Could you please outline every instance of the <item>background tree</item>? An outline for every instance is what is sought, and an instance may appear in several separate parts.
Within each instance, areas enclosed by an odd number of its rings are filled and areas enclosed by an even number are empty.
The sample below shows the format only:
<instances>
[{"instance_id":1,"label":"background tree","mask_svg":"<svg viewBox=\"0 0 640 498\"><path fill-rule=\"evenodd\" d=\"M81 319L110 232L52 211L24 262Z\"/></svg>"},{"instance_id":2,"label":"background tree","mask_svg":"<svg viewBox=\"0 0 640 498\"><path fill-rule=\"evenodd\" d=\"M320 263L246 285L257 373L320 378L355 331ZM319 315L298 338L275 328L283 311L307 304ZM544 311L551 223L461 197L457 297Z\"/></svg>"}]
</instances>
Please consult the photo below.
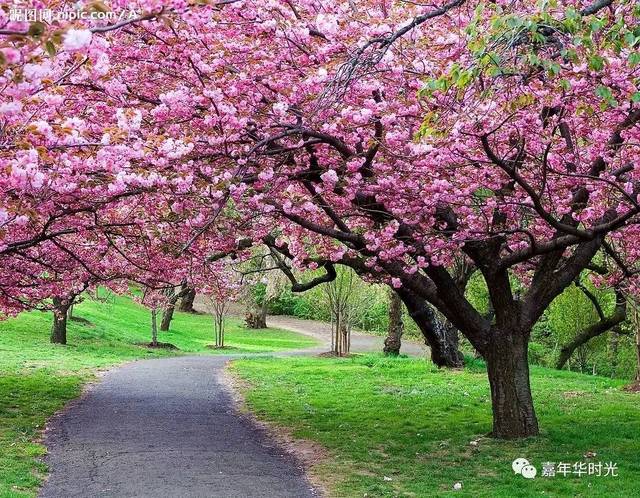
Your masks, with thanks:
<instances>
[{"instance_id":1,"label":"background tree","mask_svg":"<svg viewBox=\"0 0 640 498\"><path fill-rule=\"evenodd\" d=\"M184 286L181 288L181 292L185 291L181 298L179 307L179 311L185 312L194 313L195 311L193 306L196 295L196 291L194 288L190 288L184 289Z\"/></svg>"},{"instance_id":2,"label":"background tree","mask_svg":"<svg viewBox=\"0 0 640 498\"><path fill-rule=\"evenodd\" d=\"M183 284L177 293L175 287L170 287L165 290L165 293L167 297L167 303L163 311L162 319L160 327L160 331L168 331L174 314L177 302L181 299L183 300L192 293L195 299L195 290ZM193 307L193 301L191 301L191 310ZM181 304L180 308L181 312L183 307Z\"/></svg>"},{"instance_id":3,"label":"background tree","mask_svg":"<svg viewBox=\"0 0 640 498\"><path fill-rule=\"evenodd\" d=\"M225 317L228 311L230 303L238 299L244 289L241 280L236 271L230 266L225 266L224 263L219 263L214 266L209 268L206 277L208 282L200 288L201 293L205 295L213 315L214 348L225 348Z\"/></svg>"},{"instance_id":4,"label":"background tree","mask_svg":"<svg viewBox=\"0 0 640 498\"><path fill-rule=\"evenodd\" d=\"M251 329L262 329L267 328L267 315L271 304L280 296L284 289L285 280L280 268L273 258L271 253L263 248L258 248L250 260L240 265L237 270L243 275L245 285L244 300L246 308L245 317L245 325Z\"/></svg>"},{"instance_id":5,"label":"background tree","mask_svg":"<svg viewBox=\"0 0 640 498\"><path fill-rule=\"evenodd\" d=\"M331 345L333 353L338 356L346 356L350 354L351 340L351 331L358 317L366 306L366 293L364 284L358 280L355 272L348 268L339 268L334 280L323 285L325 306L328 308L332 329Z\"/></svg>"},{"instance_id":6,"label":"background tree","mask_svg":"<svg viewBox=\"0 0 640 498\"><path fill-rule=\"evenodd\" d=\"M614 298L613 311L606 314L595 293L580 281L576 281L576 287L580 289L592 305L597 316L596 320L589 320L589 324L576 327L572 338L560 346L556 368L562 369L574 352L579 351L581 370L583 370L586 363L584 356L586 352L586 344L593 339L606 333L612 330L612 335L619 335L621 332L619 325L626 319L627 313L627 298L620 289L616 289ZM580 320L589 319L593 314L593 312L582 314ZM575 307L573 313L579 313L580 307Z\"/></svg>"}]
</instances>

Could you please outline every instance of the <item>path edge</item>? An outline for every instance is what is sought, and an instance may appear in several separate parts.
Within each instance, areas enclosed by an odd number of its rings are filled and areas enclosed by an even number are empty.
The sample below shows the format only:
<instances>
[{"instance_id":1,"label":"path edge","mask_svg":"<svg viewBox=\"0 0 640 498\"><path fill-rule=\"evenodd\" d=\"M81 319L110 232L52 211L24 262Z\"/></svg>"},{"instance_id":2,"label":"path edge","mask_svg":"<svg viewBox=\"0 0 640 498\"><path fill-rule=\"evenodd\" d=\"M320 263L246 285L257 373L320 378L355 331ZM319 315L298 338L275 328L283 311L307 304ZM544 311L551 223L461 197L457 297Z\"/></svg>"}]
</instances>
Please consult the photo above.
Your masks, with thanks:
<instances>
[{"instance_id":1,"label":"path edge","mask_svg":"<svg viewBox=\"0 0 640 498\"><path fill-rule=\"evenodd\" d=\"M220 371L220 383L228 391L234 408L240 416L263 431L271 438L285 451L300 464L305 473L306 478L319 498L328 498L331 494L326 483L315 470L316 465L327 462L330 458L330 451L315 441L295 437L289 428L260 419L256 415L249 407L244 394L246 390L255 387L229 368L236 359L229 359Z\"/></svg>"},{"instance_id":2,"label":"path edge","mask_svg":"<svg viewBox=\"0 0 640 498\"><path fill-rule=\"evenodd\" d=\"M36 492L36 497L40 497L40 493L50 477L52 468L47 461L49 454L49 447L48 443L59 427L61 419L70 410L84 402L96 387L102 382L104 377L113 371L144 359L133 359L122 362L97 368L95 371L91 371L83 381L80 392L77 396L68 400L63 406L48 417L43 425L31 442L41 445L45 448L45 453L35 458L38 461L47 466L46 472L37 487Z\"/></svg>"}]
</instances>

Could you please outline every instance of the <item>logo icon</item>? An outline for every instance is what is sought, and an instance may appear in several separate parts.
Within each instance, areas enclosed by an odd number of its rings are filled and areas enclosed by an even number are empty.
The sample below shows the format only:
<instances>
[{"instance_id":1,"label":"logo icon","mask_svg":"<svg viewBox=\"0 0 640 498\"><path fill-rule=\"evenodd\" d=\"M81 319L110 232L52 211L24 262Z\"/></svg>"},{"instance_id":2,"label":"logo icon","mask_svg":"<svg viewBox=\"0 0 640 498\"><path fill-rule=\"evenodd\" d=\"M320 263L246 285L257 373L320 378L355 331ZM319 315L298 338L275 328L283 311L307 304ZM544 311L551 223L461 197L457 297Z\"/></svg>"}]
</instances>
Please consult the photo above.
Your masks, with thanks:
<instances>
[{"instance_id":1,"label":"logo icon","mask_svg":"<svg viewBox=\"0 0 640 498\"><path fill-rule=\"evenodd\" d=\"M512 463L512 468L514 473L522 475L525 479L534 479L537 473L537 470L534 466L530 464L528 460L524 458L516 458Z\"/></svg>"}]
</instances>

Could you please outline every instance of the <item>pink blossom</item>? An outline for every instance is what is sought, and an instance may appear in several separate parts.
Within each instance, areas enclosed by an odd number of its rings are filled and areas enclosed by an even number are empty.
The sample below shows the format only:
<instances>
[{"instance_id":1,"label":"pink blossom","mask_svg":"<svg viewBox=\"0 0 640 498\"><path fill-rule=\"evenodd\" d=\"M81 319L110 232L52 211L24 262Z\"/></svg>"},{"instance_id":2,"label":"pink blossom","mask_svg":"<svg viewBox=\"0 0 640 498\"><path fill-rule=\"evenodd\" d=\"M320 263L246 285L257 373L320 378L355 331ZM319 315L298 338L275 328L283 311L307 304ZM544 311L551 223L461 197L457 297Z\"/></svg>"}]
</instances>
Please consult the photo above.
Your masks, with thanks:
<instances>
[{"instance_id":1,"label":"pink blossom","mask_svg":"<svg viewBox=\"0 0 640 498\"><path fill-rule=\"evenodd\" d=\"M68 29L64 36L63 42L63 46L65 50L74 51L80 50L86 47L91 43L92 37L92 32L88 30L84 29L79 30L77 29Z\"/></svg>"}]
</instances>

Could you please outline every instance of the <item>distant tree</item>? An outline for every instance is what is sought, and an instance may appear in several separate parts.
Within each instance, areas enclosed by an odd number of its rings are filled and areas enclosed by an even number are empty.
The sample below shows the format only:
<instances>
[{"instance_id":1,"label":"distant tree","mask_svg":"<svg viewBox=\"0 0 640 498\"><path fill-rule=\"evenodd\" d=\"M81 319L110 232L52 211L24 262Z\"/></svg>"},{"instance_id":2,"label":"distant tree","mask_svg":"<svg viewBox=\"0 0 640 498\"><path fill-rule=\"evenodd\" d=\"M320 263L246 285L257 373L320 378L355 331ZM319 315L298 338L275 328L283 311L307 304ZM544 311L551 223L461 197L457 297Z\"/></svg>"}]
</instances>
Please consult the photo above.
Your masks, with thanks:
<instances>
[{"instance_id":1,"label":"distant tree","mask_svg":"<svg viewBox=\"0 0 640 498\"><path fill-rule=\"evenodd\" d=\"M591 322L586 325L579 328L567 342L560 347L560 352L556 364L556 368L562 369L573 354L577 351L585 353L584 347L589 341L606 333L612 330L616 335L621 333L619 325L623 323L627 315L627 299L623 292L619 289L615 289L615 303L613 311L607 314L595 293L579 280L575 281L576 286L585 295L592 305L597 315L597 320ZM583 358L581 370L583 369L586 362ZM584 315L578 318L580 322L584 319Z\"/></svg>"},{"instance_id":2,"label":"distant tree","mask_svg":"<svg viewBox=\"0 0 640 498\"><path fill-rule=\"evenodd\" d=\"M252 329L262 329L267 328L267 316L270 304L281 295L285 287L285 278L278 261L275 260L272 253L261 249L246 263L241 265L237 270L242 274L244 283L243 298L246 307L245 320L246 327Z\"/></svg>"},{"instance_id":3,"label":"distant tree","mask_svg":"<svg viewBox=\"0 0 640 498\"><path fill-rule=\"evenodd\" d=\"M53 305L53 321L50 338L51 343L66 345L67 343L67 325L68 311L73 300L68 297L55 297L52 299Z\"/></svg>"},{"instance_id":4,"label":"distant tree","mask_svg":"<svg viewBox=\"0 0 640 498\"><path fill-rule=\"evenodd\" d=\"M167 298L167 303L164 309L160 329L162 331L169 331L171 323L178 300L182 298L183 299L193 290L183 284L177 293L175 287L170 287L165 290L165 294ZM194 295L195 297L195 290Z\"/></svg>"},{"instance_id":5,"label":"distant tree","mask_svg":"<svg viewBox=\"0 0 640 498\"><path fill-rule=\"evenodd\" d=\"M213 326L215 342L215 348L224 348L225 344L225 318L228 308L228 302L224 296L209 295L208 298L210 302L213 313Z\"/></svg>"},{"instance_id":6,"label":"distant tree","mask_svg":"<svg viewBox=\"0 0 640 498\"><path fill-rule=\"evenodd\" d=\"M229 267L219 266L210 272L208 278L208 283L201 288L201 292L209 302L213 317L214 345L215 348L225 348L225 319L230 303L238 299L242 289L237 273Z\"/></svg>"},{"instance_id":7,"label":"distant tree","mask_svg":"<svg viewBox=\"0 0 640 498\"><path fill-rule=\"evenodd\" d=\"M338 356L345 356L350 353L351 341L351 331L363 309L367 305L366 300L365 283L360 280L351 268L336 268L336 279L323 285L325 302L331 318L332 332L331 349Z\"/></svg>"},{"instance_id":8,"label":"distant tree","mask_svg":"<svg viewBox=\"0 0 640 498\"><path fill-rule=\"evenodd\" d=\"M179 307L179 311L193 313L195 312L194 305L194 301L196 296L196 292L195 288L189 288L184 285L181 290L181 294L183 292Z\"/></svg>"}]
</instances>

